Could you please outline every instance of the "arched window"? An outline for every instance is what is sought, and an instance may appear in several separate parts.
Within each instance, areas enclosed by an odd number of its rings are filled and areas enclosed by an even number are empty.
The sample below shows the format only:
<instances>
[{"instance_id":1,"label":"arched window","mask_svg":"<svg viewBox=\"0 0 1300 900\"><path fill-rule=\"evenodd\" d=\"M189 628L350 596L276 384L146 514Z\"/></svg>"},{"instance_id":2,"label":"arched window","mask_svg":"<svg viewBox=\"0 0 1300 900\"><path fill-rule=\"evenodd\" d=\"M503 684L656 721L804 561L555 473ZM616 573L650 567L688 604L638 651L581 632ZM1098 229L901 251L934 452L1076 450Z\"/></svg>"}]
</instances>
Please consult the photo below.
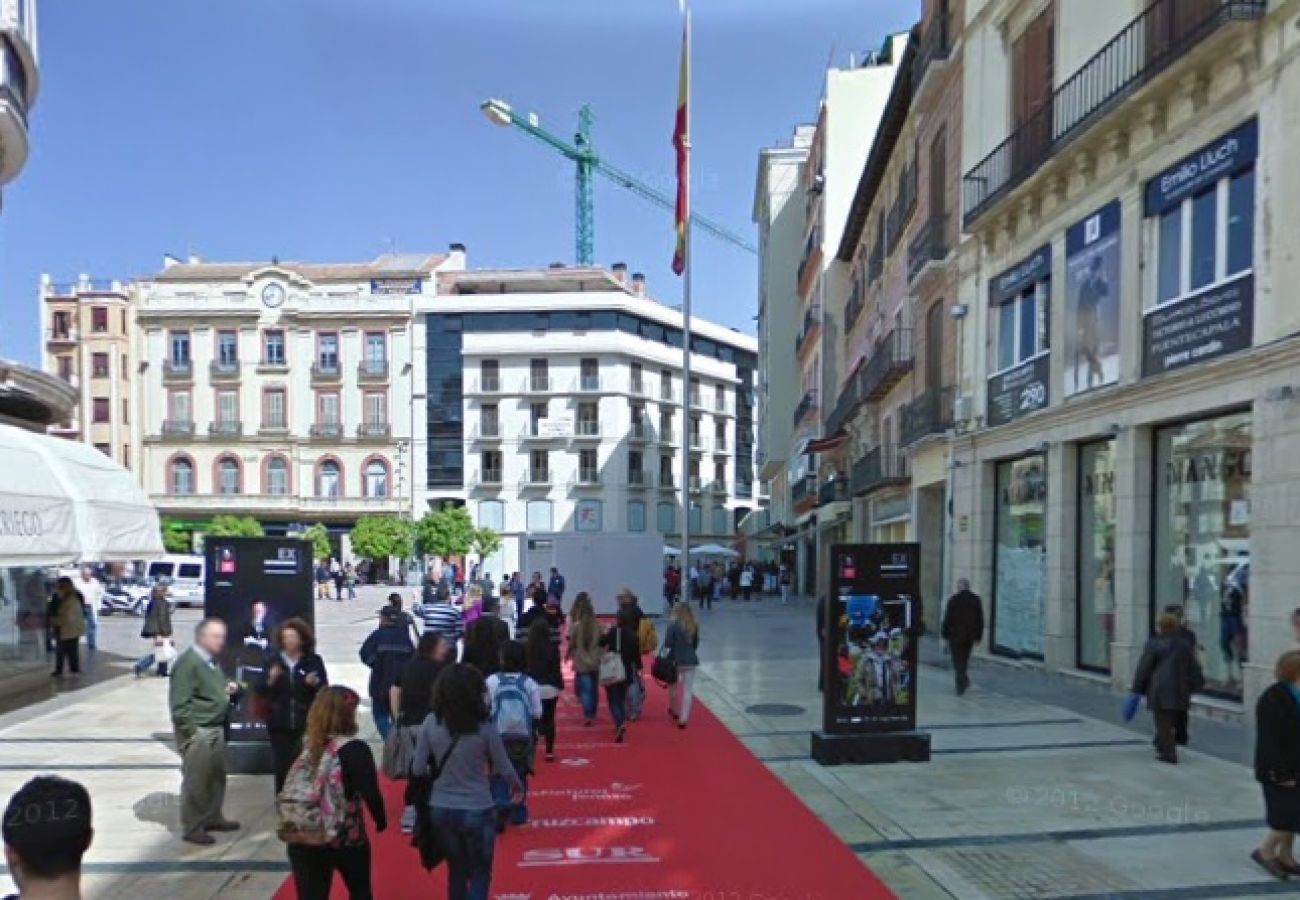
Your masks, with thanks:
<instances>
[{"instance_id":1,"label":"arched window","mask_svg":"<svg viewBox=\"0 0 1300 900\"><path fill-rule=\"evenodd\" d=\"M195 493L194 472L194 464L189 458L180 457L172 460L170 468L169 493L177 495L191 495Z\"/></svg>"},{"instance_id":2,"label":"arched window","mask_svg":"<svg viewBox=\"0 0 1300 900\"><path fill-rule=\"evenodd\" d=\"M389 481L389 470L387 464L382 459L373 459L366 464L363 473L363 480L364 496L374 498L384 498L390 496Z\"/></svg>"},{"instance_id":3,"label":"arched window","mask_svg":"<svg viewBox=\"0 0 1300 900\"><path fill-rule=\"evenodd\" d=\"M268 460L266 466L264 492L270 496L283 496L289 494L289 469L287 460L279 455Z\"/></svg>"},{"instance_id":4,"label":"arched window","mask_svg":"<svg viewBox=\"0 0 1300 900\"><path fill-rule=\"evenodd\" d=\"M317 496L324 498L336 498L342 496L342 475L341 468L338 462L332 459L326 459L317 466Z\"/></svg>"},{"instance_id":5,"label":"arched window","mask_svg":"<svg viewBox=\"0 0 1300 900\"><path fill-rule=\"evenodd\" d=\"M241 493L241 470L239 461L233 456L226 455L218 458L216 468L217 494L230 495Z\"/></svg>"},{"instance_id":6,"label":"arched window","mask_svg":"<svg viewBox=\"0 0 1300 900\"><path fill-rule=\"evenodd\" d=\"M631 532L644 532L646 529L646 505L644 501L636 500L628 501L627 512L627 530Z\"/></svg>"}]
</instances>

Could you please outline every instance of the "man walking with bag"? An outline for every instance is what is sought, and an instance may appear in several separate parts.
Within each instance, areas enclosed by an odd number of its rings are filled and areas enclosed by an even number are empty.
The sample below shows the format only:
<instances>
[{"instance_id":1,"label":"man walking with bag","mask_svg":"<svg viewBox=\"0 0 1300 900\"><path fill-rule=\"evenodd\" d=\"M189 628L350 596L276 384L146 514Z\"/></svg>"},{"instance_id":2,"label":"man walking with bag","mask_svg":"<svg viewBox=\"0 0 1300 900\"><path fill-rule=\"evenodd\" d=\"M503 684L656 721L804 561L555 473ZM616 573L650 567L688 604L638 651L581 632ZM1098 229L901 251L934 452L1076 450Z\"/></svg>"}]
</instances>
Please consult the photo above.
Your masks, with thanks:
<instances>
[{"instance_id":1,"label":"man walking with bag","mask_svg":"<svg viewBox=\"0 0 1300 900\"><path fill-rule=\"evenodd\" d=\"M194 644L179 657L173 669L170 686L171 717L182 761L181 818L183 841L199 845L211 845L216 842L209 832L229 832L239 830L239 823L226 819L223 812L227 776L225 762L225 730L231 706L241 690L220 668L219 658L225 647L227 630L221 619L206 618L197 625Z\"/></svg>"},{"instance_id":2,"label":"man walking with bag","mask_svg":"<svg viewBox=\"0 0 1300 900\"><path fill-rule=\"evenodd\" d=\"M948 642L954 667L956 692L960 697L968 689L970 682L967 672L973 646L982 639L984 628L984 618L981 598L971 591L969 580L962 578L957 581L957 591L949 600L943 616L941 631L942 638Z\"/></svg>"}]
</instances>

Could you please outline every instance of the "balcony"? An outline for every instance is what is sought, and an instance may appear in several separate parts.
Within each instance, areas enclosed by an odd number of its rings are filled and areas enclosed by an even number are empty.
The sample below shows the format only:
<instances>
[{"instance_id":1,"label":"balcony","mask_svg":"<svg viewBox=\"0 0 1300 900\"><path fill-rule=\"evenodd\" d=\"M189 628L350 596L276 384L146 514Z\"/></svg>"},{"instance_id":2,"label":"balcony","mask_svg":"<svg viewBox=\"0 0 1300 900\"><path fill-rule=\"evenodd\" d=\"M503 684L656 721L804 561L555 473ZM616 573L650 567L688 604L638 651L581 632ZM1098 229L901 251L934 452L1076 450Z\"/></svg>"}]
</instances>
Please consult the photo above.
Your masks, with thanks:
<instances>
[{"instance_id":1,"label":"balcony","mask_svg":"<svg viewBox=\"0 0 1300 900\"><path fill-rule=\"evenodd\" d=\"M603 382L599 375L586 374L579 377L575 383L574 387L574 391L578 393L601 393Z\"/></svg>"},{"instance_id":2,"label":"balcony","mask_svg":"<svg viewBox=\"0 0 1300 900\"><path fill-rule=\"evenodd\" d=\"M653 439L653 435L651 430L647 423L642 421L632 423L628 433L628 439L629 443L645 444Z\"/></svg>"},{"instance_id":3,"label":"balcony","mask_svg":"<svg viewBox=\"0 0 1300 900\"><path fill-rule=\"evenodd\" d=\"M690 436L690 440L689 447L692 452L701 453L708 451L708 443L707 438L702 435L697 433Z\"/></svg>"},{"instance_id":4,"label":"balcony","mask_svg":"<svg viewBox=\"0 0 1300 900\"><path fill-rule=\"evenodd\" d=\"M486 469L478 472L471 476L469 484L471 489L478 488L486 489L499 488L503 486L503 474L501 469Z\"/></svg>"},{"instance_id":5,"label":"balcony","mask_svg":"<svg viewBox=\"0 0 1300 900\"><path fill-rule=\"evenodd\" d=\"M726 496L729 492L727 482L723 480L716 479L708 484L708 492L715 496Z\"/></svg>"},{"instance_id":6,"label":"balcony","mask_svg":"<svg viewBox=\"0 0 1300 900\"><path fill-rule=\"evenodd\" d=\"M716 394L713 405L713 410L716 414L729 416L733 414L732 406L726 393L721 394Z\"/></svg>"},{"instance_id":7,"label":"balcony","mask_svg":"<svg viewBox=\"0 0 1300 900\"><path fill-rule=\"evenodd\" d=\"M193 368L192 361L188 359L168 359L163 361L163 378L164 382L190 381L193 377Z\"/></svg>"},{"instance_id":8,"label":"balcony","mask_svg":"<svg viewBox=\"0 0 1300 900\"><path fill-rule=\"evenodd\" d=\"M908 247L908 261L909 285L915 285L927 271L940 266L948 259L951 248L948 238L948 218L946 214L931 215L918 229Z\"/></svg>"},{"instance_id":9,"label":"balcony","mask_svg":"<svg viewBox=\"0 0 1300 900\"><path fill-rule=\"evenodd\" d=\"M894 202L886 214L886 231L885 252L887 256L892 256L908 225L917 205L918 191L918 167L915 161L905 168L900 179L900 188Z\"/></svg>"},{"instance_id":10,"label":"balcony","mask_svg":"<svg viewBox=\"0 0 1300 900\"><path fill-rule=\"evenodd\" d=\"M601 423L597 420L579 420L575 425L575 431L574 435L576 440L599 440L602 435Z\"/></svg>"},{"instance_id":11,"label":"balcony","mask_svg":"<svg viewBox=\"0 0 1300 900\"><path fill-rule=\"evenodd\" d=\"M358 425L356 433L358 439L364 441L387 441L391 435L392 429L390 422L365 422Z\"/></svg>"},{"instance_id":12,"label":"balcony","mask_svg":"<svg viewBox=\"0 0 1300 900\"><path fill-rule=\"evenodd\" d=\"M287 373L290 367L284 355L277 358L262 358L258 363L256 368L259 373L275 374L276 373Z\"/></svg>"},{"instance_id":13,"label":"balcony","mask_svg":"<svg viewBox=\"0 0 1300 900\"><path fill-rule=\"evenodd\" d=\"M812 338L820 334L822 322L822 310L819 302L814 302L806 311L800 331L796 337L796 354L801 357L807 345L811 342Z\"/></svg>"},{"instance_id":14,"label":"balcony","mask_svg":"<svg viewBox=\"0 0 1300 900\"><path fill-rule=\"evenodd\" d=\"M385 382L389 379L390 367L387 360L367 360L360 363L357 370L358 383L370 383Z\"/></svg>"},{"instance_id":15,"label":"balcony","mask_svg":"<svg viewBox=\"0 0 1300 900\"><path fill-rule=\"evenodd\" d=\"M237 420L223 420L211 422L209 426L209 436L228 438L242 436L242 422Z\"/></svg>"},{"instance_id":16,"label":"balcony","mask_svg":"<svg viewBox=\"0 0 1300 900\"><path fill-rule=\"evenodd\" d=\"M637 397L650 397L650 392L643 379L639 378L632 378L629 387L629 393Z\"/></svg>"},{"instance_id":17,"label":"balcony","mask_svg":"<svg viewBox=\"0 0 1300 900\"><path fill-rule=\"evenodd\" d=\"M890 445L877 447L869 451L853 466L850 484L851 493L857 497L890 486L908 483L910 475L907 457L898 447Z\"/></svg>"},{"instance_id":18,"label":"balcony","mask_svg":"<svg viewBox=\"0 0 1300 900\"><path fill-rule=\"evenodd\" d=\"M807 296L814 274L820 271L822 259L822 235L820 226L816 226L809 233L802 258L797 271L797 286L798 292L801 297Z\"/></svg>"},{"instance_id":19,"label":"balcony","mask_svg":"<svg viewBox=\"0 0 1300 900\"><path fill-rule=\"evenodd\" d=\"M552 484L552 476L549 469L533 469L521 480L519 486L520 490L543 488L549 488Z\"/></svg>"},{"instance_id":20,"label":"balcony","mask_svg":"<svg viewBox=\"0 0 1300 900\"><path fill-rule=\"evenodd\" d=\"M675 430L669 427L661 427L658 433L658 437L657 441L660 446L673 447L678 445L676 437Z\"/></svg>"},{"instance_id":21,"label":"balcony","mask_svg":"<svg viewBox=\"0 0 1300 900\"><path fill-rule=\"evenodd\" d=\"M954 424L953 412L954 390L950 387L928 389L910 403L903 407L901 422L901 440L903 446L910 446L932 436L944 435Z\"/></svg>"},{"instance_id":22,"label":"balcony","mask_svg":"<svg viewBox=\"0 0 1300 900\"><path fill-rule=\"evenodd\" d=\"M599 488L601 485L601 477L599 471L595 470L582 470L571 480L571 487L577 489L588 489Z\"/></svg>"},{"instance_id":23,"label":"balcony","mask_svg":"<svg viewBox=\"0 0 1300 900\"><path fill-rule=\"evenodd\" d=\"M1056 90L1047 101L1012 132L1009 137L966 174L963 180L964 224L969 227L1003 197L1035 173L1043 164L1102 119L1106 114L1226 24L1264 18L1268 0L1155 0Z\"/></svg>"},{"instance_id":24,"label":"balcony","mask_svg":"<svg viewBox=\"0 0 1300 900\"><path fill-rule=\"evenodd\" d=\"M853 377L843 388L835 406L827 418L825 425L825 434L829 436L837 433L848 423L860 402L860 381L859 377Z\"/></svg>"},{"instance_id":25,"label":"balcony","mask_svg":"<svg viewBox=\"0 0 1300 900\"><path fill-rule=\"evenodd\" d=\"M849 480L843 476L838 475L820 484L817 492L818 506L825 506L835 502L850 500Z\"/></svg>"},{"instance_id":26,"label":"balcony","mask_svg":"<svg viewBox=\"0 0 1300 900\"><path fill-rule=\"evenodd\" d=\"M502 440L502 430L499 421L484 421L475 426L471 435L472 440L484 442L497 442Z\"/></svg>"},{"instance_id":27,"label":"balcony","mask_svg":"<svg viewBox=\"0 0 1300 900\"><path fill-rule=\"evenodd\" d=\"M699 476L690 476L688 479L688 486L691 493L702 493L704 489L704 480Z\"/></svg>"},{"instance_id":28,"label":"balcony","mask_svg":"<svg viewBox=\"0 0 1300 900\"><path fill-rule=\"evenodd\" d=\"M817 491L816 479L814 475L808 475L803 478L796 480L791 486L791 502L796 508L815 498Z\"/></svg>"},{"instance_id":29,"label":"balcony","mask_svg":"<svg viewBox=\"0 0 1300 900\"><path fill-rule=\"evenodd\" d=\"M671 492L675 491L677 487L674 473L661 471L658 478L658 486L660 491Z\"/></svg>"},{"instance_id":30,"label":"balcony","mask_svg":"<svg viewBox=\"0 0 1300 900\"><path fill-rule=\"evenodd\" d=\"M719 455L724 455L728 454L728 441L726 435L715 435L712 442L712 452Z\"/></svg>"},{"instance_id":31,"label":"balcony","mask_svg":"<svg viewBox=\"0 0 1300 900\"><path fill-rule=\"evenodd\" d=\"M337 422L319 422L313 424L310 428L310 437L314 439L339 440L343 435L343 427L341 423Z\"/></svg>"},{"instance_id":32,"label":"balcony","mask_svg":"<svg viewBox=\"0 0 1300 900\"><path fill-rule=\"evenodd\" d=\"M287 421L271 419L273 420L265 420L259 425L258 433L262 435L284 435L288 433L288 428Z\"/></svg>"},{"instance_id":33,"label":"balcony","mask_svg":"<svg viewBox=\"0 0 1300 900\"><path fill-rule=\"evenodd\" d=\"M553 390L553 380L548 376L535 374L526 377L522 380L520 390L521 394L550 394Z\"/></svg>"},{"instance_id":34,"label":"balcony","mask_svg":"<svg viewBox=\"0 0 1300 900\"><path fill-rule=\"evenodd\" d=\"M499 376L486 376L469 383L466 394L499 394L501 391L501 384Z\"/></svg>"},{"instance_id":35,"label":"balcony","mask_svg":"<svg viewBox=\"0 0 1300 900\"><path fill-rule=\"evenodd\" d=\"M210 380L214 382L227 382L239 380L241 373L241 367L238 360L214 361L210 362L209 371Z\"/></svg>"},{"instance_id":36,"label":"balcony","mask_svg":"<svg viewBox=\"0 0 1300 900\"><path fill-rule=\"evenodd\" d=\"M641 469L632 469L628 471L627 482L627 487L632 489L643 490L651 487L651 479L649 473Z\"/></svg>"},{"instance_id":37,"label":"balcony","mask_svg":"<svg viewBox=\"0 0 1300 900\"><path fill-rule=\"evenodd\" d=\"M922 34L912 65L911 80L914 90L914 96L919 96L926 76L932 69L936 71L948 60L952 47L952 40L950 32L950 16L946 13L940 13L933 18Z\"/></svg>"},{"instance_id":38,"label":"balcony","mask_svg":"<svg viewBox=\"0 0 1300 900\"><path fill-rule=\"evenodd\" d=\"M193 437L195 430L195 423L191 420L163 420L161 428L161 436L165 439L188 439Z\"/></svg>"},{"instance_id":39,"label":"balcony","mask_svg":"<svg viewBox=\"0 0 1300 900\"><path fill-rule=\"evenodd\" d=\"M668 403L677 403L677 393L670 384L661 384L658 394L658 398L661 402Z\"/></svg>"},{"instance_id":40,"label":"balcony","mask_svg":"<svg viewBox=\"0 0 1300 900\"><path fill-rule=\"evenodd\" d=\"M896 329L877 342L859 376L858 392L861 400L871 402L881 399L912 370L914 360L913 351L913 337L911 329Z\"/></svg>"},{"instance_id":41,"label":"balcony","mask_svg":"<svg viewBox=\"0 0 1300 900\"><path fill-rule=\"evenodd\" d=\"M851 332L856 324L866 306L865 294L860 280L855 276L853 287L846 305L845 314L845 330Z\"/></svg>"},{"instance_id":42,"label":"balcony","mask_svg":"<svg viewBox=\"0 0 1300 900\"><path fill-rule=\"evenodd\" d=\"M76 329L71 327L54 327L46 330L46 340L51 343L64 343L75 344L78 340L78 333Z\"/></svg>"},{"instance_id":43,"label":"balcony","mask_svg":"<svg viewBox=\"0 0 1300 900\"><path fill-rule=\"evenodd\" d=\"M321 383L328 382L338 382L342 376L342 369L337 360L331 361L322 361L318 360L313 364L311 372L313 382Z\"/></svg>"},{"instance_id":44,"label":"balcony","mask_svg":"<svg viewBox=\"0 0 1300 900\"><path fill-rule=\"evenodd\" d=\"M806 417L819 408L818 403L817 391L814 389L809 389L803 396L796 408L793 415L793 424L796 428Z\"/></svg>"}]
</instances>

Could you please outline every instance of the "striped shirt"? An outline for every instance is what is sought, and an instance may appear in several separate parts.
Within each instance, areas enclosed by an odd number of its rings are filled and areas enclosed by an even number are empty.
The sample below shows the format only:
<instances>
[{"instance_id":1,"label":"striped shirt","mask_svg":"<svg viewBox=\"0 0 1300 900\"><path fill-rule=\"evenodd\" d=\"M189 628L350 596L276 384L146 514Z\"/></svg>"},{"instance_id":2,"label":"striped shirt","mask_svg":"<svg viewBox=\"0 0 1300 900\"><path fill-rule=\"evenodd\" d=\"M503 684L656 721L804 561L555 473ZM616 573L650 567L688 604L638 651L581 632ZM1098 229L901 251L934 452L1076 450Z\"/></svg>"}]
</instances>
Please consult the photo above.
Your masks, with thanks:
<instances>
[{"instance_id":1,"label":"striped shirt","mask_svg":"<svg viewBox=\"0 0 1300 900\"><path fill-rule=\"evenodd\" d=\"M422 605L419 611L423 620L425 630L440 633L453 642L463 637L464 629L462 614L459 608L452 604L436 602Z\"/></svg>"}]
</instances>

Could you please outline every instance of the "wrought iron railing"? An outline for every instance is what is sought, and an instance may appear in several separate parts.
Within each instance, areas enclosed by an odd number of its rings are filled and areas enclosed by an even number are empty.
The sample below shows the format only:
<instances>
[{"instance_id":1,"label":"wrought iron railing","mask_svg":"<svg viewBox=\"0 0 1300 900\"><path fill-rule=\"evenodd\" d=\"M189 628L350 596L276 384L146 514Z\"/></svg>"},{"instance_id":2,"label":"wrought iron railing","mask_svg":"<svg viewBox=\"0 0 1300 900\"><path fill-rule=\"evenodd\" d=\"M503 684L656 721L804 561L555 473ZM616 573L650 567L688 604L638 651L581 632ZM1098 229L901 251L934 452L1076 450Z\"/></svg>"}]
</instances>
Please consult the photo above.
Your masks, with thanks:
<instances>
[{"instance_id":1,"label":"wrought iron railing","mask_svg":"<svg viewBox=\"0 0 1300 900\"><path fill-rule=\"evenodd\" d=\"M809 390L803 396L794 412L793 419L794 426L797 426L807 414L817 408L817 394L816 390Z\"/></svg>"},{"instance_id":2,"label":"wrought iron railing","mask_svg":"<svg viewBox=\"0 0 1300 900\"><path fill-rule=\"evenodd\" d=\"M796 338L796 354L802 353L809 338L821 326L822 314L820 303L814 302L806 311L800 331Z\"/></svg>"},{"instance_id":3,"label":"wrought iron railing","mask_svg":"<svg viewBox=\"0 0 1300 900\"><path fill-rule=\"evenodd\" d=\"M909 244L908 253L909 282L914 282L928 265L941 262L947 258L951 248L948 236L948 218L945 213L931 215L919 228Z\"/></svg>"},{"instance_id":4,"label":"wrought iron railing","mask_svg":"<svg viewBox=\"0 0 1300 900\"><path fill-rule=\"evenodd\" d=\"M818 505L823 506L833 502L849 499L849 484L848 479L842 476L837 476L822 483L818 489Z\"/></svg>"},{"instance_id":5,"label":"wrought iron railing","mask_svg":"<svg viewBox=\"0 0 1300 900\"><path fill-rule=\"evenodd\" d=\"M854 495L864 494L889 485L905 482L910 478L907 456L897 447L892 445L882 445L868 451L853 467L850 487Z\"/></svg>"},{"instance_id":6,"label":"wrought iron railing","mask_svg":"<svg viewBox=\"0 0 1300 900\"><path fill-rule=\"evenodd\" d=\"M950 387L939 387L926 390L914 400L903 407L901 421L901 441L904 446L913 444L927 437L945 434L953 425L954 390Z\"/></svg>"},{"instance_id":7,"label":"wrought iron railing","mask_svg":"<svg viewBox=\"0 0 1300 900\"><path fill-rule=\"evenodd\" d=\"M1155 0L1058 88L994 150L966 174L963 181L964 221L967 227L979 218L991 205L1022 182L1073 139L1086 131L1113 107L1164 70L1223 25L1230 22L1263 18L1268 0Z\"/></svg>"},{"instance_id":8,"label":"wrought iron railing","mask_svg":"<svg viewBox=\"0 0 1300 900\"><path fill-rule=\"evenodd\" d=\"M859 376L859 394L861 399L869 401L879 399L898 383L912 368L914 359L913 338L912 329L895 329L877 342Z\"/></svg>"}]
</instances>

